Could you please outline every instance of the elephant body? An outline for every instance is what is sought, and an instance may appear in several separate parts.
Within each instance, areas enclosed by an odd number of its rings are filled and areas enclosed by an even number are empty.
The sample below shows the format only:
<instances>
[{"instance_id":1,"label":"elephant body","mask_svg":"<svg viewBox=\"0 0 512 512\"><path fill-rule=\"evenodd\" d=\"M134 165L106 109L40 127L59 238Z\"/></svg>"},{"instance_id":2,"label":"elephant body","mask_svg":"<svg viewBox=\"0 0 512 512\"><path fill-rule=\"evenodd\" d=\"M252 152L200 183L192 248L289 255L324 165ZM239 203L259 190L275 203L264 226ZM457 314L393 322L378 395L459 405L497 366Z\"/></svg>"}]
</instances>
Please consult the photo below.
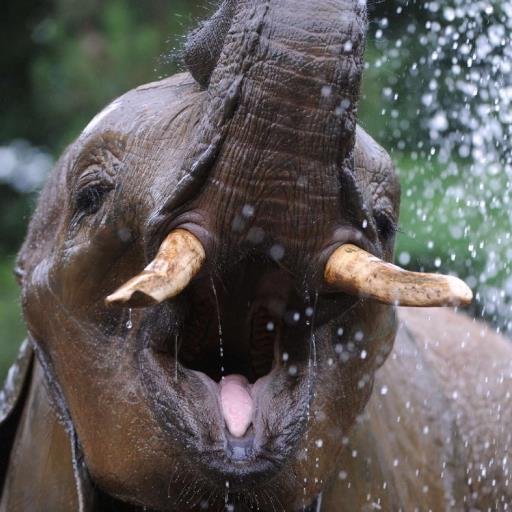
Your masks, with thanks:
<instances>
[{"instance_id":1,"label":"elephant body","mask_svg":"<svg viewBox=\"0 0 512 512\"><path fill-rule=\"evenodd\" d=\"M512 502L512 485L510 481L510 460L512 408L512 348L509 342L484 324L448 310L423 310L401 309L400 326L392 355L377 374L373 393L366 409L349 436L341 441L345 448L339 460L329 460L340 470L324 491L318 510L323 512L410 511L506 511ZM12 449L0 507L1 512L45 512L132 510L131 506L103 501L97 490L76 478L73 472L72 443L50 400L39 362L26 369L29 391L21 404L23 408ZM315 465L312 459L309 469L314 476ZM84 505L80 510L77 487ZM284 502L282 510L290 510Z\"/></svg>"},{"instance_id":2,"label":"elephant body","mask_svg":"<svg viewBox=\"0 0 512 512\"><path fill-rule=\"evenodd\" d=\"M400 326L393 354L377 374L374 391L365 413L354 430L340 466L343 478L328 495L326 510L441 511L496 511L509 510L512 499L511 465L510 456L512 434L508 426L512 418L512 348L509 342L484 323L447 310L423 310L401 309Z\"/></svg>"}]
</instances>

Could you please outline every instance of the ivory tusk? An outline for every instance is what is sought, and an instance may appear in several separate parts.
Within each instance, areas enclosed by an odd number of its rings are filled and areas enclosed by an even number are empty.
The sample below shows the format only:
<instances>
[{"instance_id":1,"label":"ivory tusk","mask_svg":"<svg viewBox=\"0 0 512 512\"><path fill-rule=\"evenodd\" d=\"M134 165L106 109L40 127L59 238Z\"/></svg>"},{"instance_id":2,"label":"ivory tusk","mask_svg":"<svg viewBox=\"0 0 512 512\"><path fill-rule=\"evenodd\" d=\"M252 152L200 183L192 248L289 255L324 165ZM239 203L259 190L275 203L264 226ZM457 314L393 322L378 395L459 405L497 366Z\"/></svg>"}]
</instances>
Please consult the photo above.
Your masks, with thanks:
<instances>
[{"instance_id":1,"label":"ivory tusk","mask_svg":"<svg viewBox=\"0 0 512 512\"><path fill-rule=\"evenodd\" d=\"M436 274L419 273L407 271L397 266L382 260L356 246L348 244L340 247L331 256L326 266L324 276L327 283L341 291L350 295L366 297L387 304L415 307L429 307L467 305L471 303L473 296L471 289L462 281L456 277Z\"/></svg>"},{"instance_id":2,"label":"ivory tusk","mask_svg":"<svg viewBox=\"0 0 512 512\"><path fill-rule=\"evenodd\" d=\"M206 257L204 249L200 241L188 231L181 229L177 229L169 234L160 247L155 259L139 274L130 280L105 299L107 304L125 305L132 307L143 307L162 302L168 299L175 297L183 291L194 277L201 269Z\"/></svg>"}]
</instances>

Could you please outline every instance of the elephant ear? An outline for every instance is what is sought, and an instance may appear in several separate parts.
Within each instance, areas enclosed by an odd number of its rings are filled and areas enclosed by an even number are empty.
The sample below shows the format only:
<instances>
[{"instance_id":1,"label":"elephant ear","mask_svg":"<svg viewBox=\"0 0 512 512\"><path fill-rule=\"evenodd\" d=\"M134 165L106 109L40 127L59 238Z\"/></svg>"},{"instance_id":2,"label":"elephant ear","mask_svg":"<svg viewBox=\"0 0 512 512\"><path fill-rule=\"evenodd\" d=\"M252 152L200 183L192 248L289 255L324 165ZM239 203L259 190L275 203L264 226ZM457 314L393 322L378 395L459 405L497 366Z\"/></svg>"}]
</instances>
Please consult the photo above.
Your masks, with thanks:
<instances>
[{"instance_id":1,"label":"elephant ear","mask_svg":"<svg viewBox=\"0 0 512 512\"><path fill-rule=\"evenodd\" d=\"M9 460L9 456L15 437L30 385L34 355L32 348L26 339L21 347L16 361L9 371L3 388L0 392L0 496L7 470Z\"/></svg>"}]
</instances>

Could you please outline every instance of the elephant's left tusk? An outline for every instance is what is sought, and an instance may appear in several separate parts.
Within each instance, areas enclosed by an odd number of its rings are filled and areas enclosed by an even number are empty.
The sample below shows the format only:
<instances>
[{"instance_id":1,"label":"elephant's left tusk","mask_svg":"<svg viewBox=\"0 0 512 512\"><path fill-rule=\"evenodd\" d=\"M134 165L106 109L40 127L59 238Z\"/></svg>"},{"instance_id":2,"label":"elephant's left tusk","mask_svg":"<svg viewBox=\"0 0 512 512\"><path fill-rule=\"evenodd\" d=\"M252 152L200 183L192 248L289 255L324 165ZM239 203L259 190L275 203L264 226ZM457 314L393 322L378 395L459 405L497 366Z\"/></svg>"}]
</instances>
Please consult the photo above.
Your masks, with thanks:
<instances>
[{"instance_id":1,"label":"elephant's left tusk","mask_svg":"<svg viewBox=\"0 0 512 512\"><path fill-rule=\"evenodd\" d=\"M181 229L177 229L169 234L160 246L157 256L142 272L130 280L106 298L106 304L112 304L123 305L131 307L143 307L162 302L168 299L175 297L185 289L193 278L201 269L206 257L204 249L200 241L188 231Z\"/></svg>"},{"instance_id":2,"label":"elephant's left tusk","mask_svg":"<svg viewBox=\"0 0 512 512\"><path fill-rule=\"evenodd\" d=\"M356 246L348 244L340 247L331 256L326 266L324 276L327 283L341 291L350 295L370 298L385 304L390 304L415 307L428 307L466 305L471 303L473 296L472 292L466 284L456 277L443 275L412 272L408 271L378 258Z\"/></svg>"}]
</instances>

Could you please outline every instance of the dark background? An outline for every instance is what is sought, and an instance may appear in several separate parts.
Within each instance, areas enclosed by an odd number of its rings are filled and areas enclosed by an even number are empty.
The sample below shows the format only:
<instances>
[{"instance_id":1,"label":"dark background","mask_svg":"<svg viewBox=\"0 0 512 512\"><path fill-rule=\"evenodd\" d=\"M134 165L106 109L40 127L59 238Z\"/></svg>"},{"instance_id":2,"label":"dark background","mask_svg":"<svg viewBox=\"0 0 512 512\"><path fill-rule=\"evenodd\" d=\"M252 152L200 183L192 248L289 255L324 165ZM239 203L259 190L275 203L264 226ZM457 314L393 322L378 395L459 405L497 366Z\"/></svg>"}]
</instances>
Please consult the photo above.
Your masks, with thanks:
<instances>
[{"instance_id":1,"label":"dark background","mask_svg":"<svg viewBox=\"0 0 512 512\"><path fill-rule=\"evenodd\" d=\"M487 97L482 97L482 87L475 96L467 87L478 78L470 75L476 68L481 76L487 72L490 57L505 58L499 32L491 34L491 53L477 55L479 37L488 34L492 24L506 26L508 20L497 2L494 12L450 12L459 2L370 1L370 28L360 123L393 154L401 175L404 191L402 226L397 253L398 262L413 269L439 269L459 273L479 294L474 314L483 314L503 331L510 327L508 264L498 258L500 254L512 256L505 239L510 230L510 217L503 212L509 184L503 147L498 147L494 160L482 162L475 150L474 134L486 129L487 118L481 118L478 108L503 89L503 72L490 70ZM15 254L21 244L37 193L51 164L99 110L120 94L140 84L161 78L182 69L179 57L184 34L214 8L214 4L200 0L16 0L3 3L0 28L0 379L6 370L24 336L17 291L11 271ZM492 210L479 205L492 199L481 191L481 182L488 178L501 202ZM479 122L470 124L461 112ZM490 259L490 246L497 249Z\"/></svg>"}]
</instances>

